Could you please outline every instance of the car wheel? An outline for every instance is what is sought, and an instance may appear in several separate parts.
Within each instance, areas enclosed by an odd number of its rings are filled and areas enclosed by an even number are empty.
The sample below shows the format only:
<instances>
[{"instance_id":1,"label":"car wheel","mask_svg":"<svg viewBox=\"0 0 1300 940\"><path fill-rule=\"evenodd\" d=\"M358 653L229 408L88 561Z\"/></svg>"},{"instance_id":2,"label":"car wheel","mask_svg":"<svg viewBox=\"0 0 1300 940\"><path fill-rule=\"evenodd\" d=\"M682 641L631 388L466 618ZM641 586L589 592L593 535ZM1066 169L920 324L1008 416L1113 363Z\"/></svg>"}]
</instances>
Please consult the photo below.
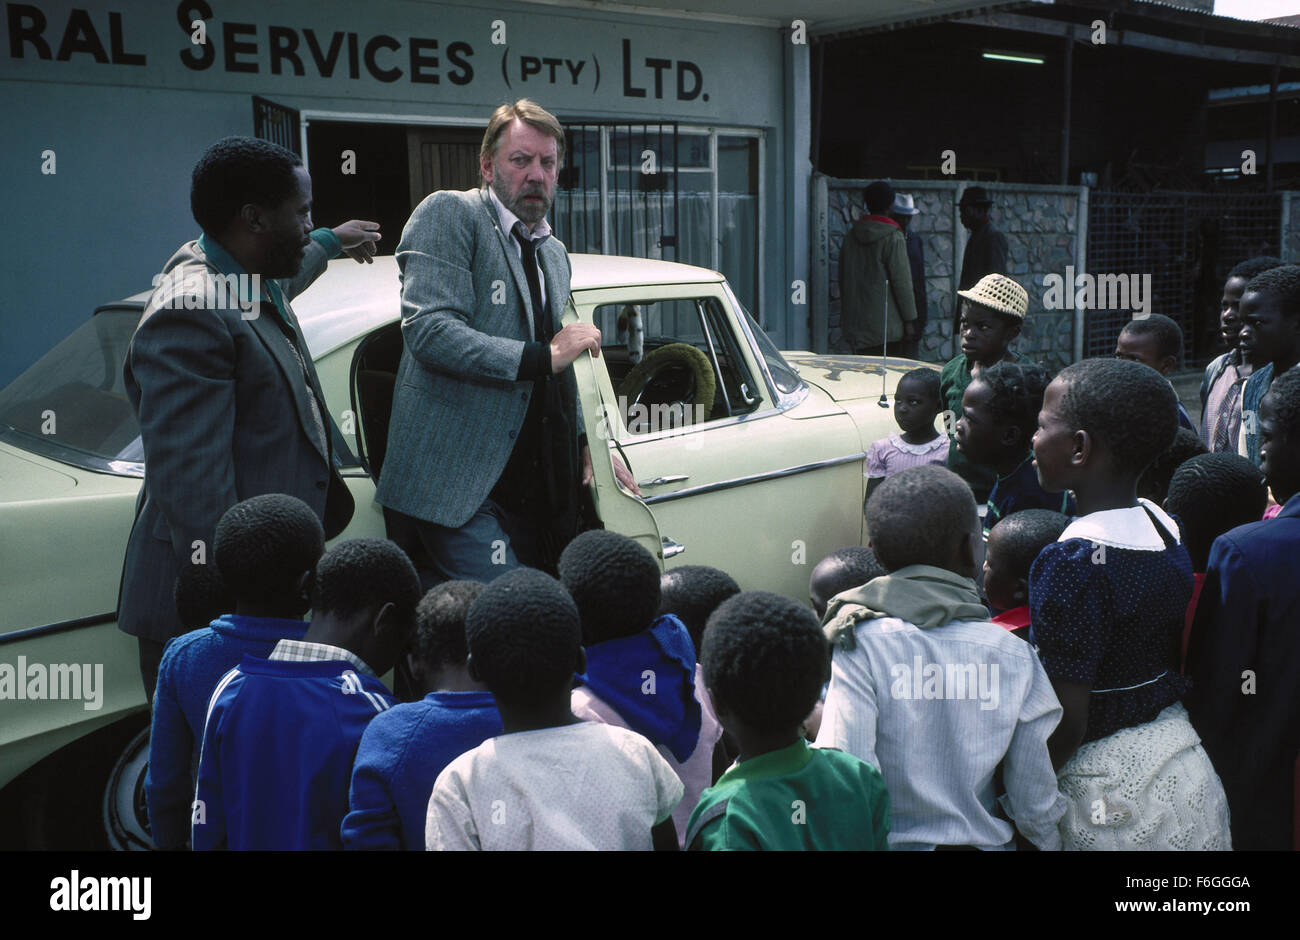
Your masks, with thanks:
<instances>
[{"instance_id":1,"label":"car wheel","mask_svg":"<svg viewBox=\"0 0 1300 940\"><path fill-rule=\"evenodd\" d=\"M150 735L147 726L135 736L115 761L104 790L102 806L102 824L110 849L118 851L147 851L155 849L150 833L145 794L145 781L148 765Z\"/></svg>"}]
</instances>

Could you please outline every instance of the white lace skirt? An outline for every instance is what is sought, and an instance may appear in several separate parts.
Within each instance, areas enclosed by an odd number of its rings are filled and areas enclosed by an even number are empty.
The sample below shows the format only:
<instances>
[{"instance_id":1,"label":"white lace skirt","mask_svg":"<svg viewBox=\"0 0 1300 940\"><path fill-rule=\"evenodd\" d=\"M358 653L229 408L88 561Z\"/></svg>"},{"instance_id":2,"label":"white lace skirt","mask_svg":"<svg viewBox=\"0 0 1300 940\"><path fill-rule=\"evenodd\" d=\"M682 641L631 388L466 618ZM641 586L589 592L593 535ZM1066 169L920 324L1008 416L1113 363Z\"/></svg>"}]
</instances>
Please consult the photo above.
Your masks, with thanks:
<instances>
[{"instance_id":1,"label":"white lace skirt","mask_svg":"<svg viewBox=\"0 0 1300 940\"><path fill-rule=\"evenodd\" d=\"M1067 801L1067 810L1059 825L1064 850L1231 850L1228 806L1222 785L1181 703L1174 703L1148 723L1124 729L1081 746L1058 774L1058 784Z\"/></svg>"}]
</instances>

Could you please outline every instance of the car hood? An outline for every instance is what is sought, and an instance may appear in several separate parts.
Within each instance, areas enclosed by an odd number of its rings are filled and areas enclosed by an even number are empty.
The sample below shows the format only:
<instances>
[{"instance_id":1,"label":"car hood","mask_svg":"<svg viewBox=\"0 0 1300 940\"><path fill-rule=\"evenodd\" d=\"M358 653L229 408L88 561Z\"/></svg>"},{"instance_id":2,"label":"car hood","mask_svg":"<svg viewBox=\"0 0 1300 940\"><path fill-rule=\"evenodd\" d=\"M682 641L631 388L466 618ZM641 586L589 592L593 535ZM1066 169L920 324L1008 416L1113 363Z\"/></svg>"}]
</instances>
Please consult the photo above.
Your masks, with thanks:
<instances>
[{"instance_id":1,"label":"car hood","mask_svg":"<svg viewBox=\"0 0 1300 940\"><path fill-rule=\"evenodd\" d=\"M66 495L77 486L78 481L74 476L54 469L50 463L5 443L0 443L0 503L14 503L53 498Z\"/></svg>"},{"instance_id":2,"label":"car hood","mask_svg":"<svg viewBox=\"0 0 1300 940\"><path fill-rule=\"evenodd\" d=\"M808 352L786 352L781 353L806 382L823 390L835 401L847 401L872 397L877 398L882 394L882 367L887 368L889 373L886 390L891 396L899 378L908 371L928 364L902 359L888 359L849 355L818 355Z\"/></svg>"}]
</instances>

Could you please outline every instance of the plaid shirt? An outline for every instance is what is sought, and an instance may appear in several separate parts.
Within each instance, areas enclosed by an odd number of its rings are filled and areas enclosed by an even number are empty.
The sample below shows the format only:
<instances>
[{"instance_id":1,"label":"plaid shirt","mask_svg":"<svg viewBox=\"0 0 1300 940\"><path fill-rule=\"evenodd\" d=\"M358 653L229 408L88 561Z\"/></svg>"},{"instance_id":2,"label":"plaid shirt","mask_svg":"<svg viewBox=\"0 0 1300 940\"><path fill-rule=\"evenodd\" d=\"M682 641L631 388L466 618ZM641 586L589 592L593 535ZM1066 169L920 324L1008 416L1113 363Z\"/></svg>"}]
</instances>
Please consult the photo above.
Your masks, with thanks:
<instances>
[{"instance_id":1,"label":"plaid shirt","mask_svg":"<svg viewBox=\"0 0 1300 940\"><path fill-rule=\"evenodd\" d=\"M345 661L351 664L359 674L375 676L374 672L364 661L348 650L328 644L281 638L268 658L269 660L297 662Z\"/></svg>"}]
</instances>

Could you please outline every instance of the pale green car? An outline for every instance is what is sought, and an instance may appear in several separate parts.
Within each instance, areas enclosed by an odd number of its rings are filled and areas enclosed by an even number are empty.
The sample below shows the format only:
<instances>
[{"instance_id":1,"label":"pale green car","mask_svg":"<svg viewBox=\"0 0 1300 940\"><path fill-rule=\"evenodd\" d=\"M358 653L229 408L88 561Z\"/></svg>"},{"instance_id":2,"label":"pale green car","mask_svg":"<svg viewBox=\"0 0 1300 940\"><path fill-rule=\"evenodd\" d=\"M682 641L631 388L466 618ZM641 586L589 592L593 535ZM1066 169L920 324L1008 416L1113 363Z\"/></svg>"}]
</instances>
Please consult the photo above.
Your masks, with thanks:
<instances>
[{"instance_id":1,"label":"pale green car","mask_svg":"<svg viewBox=\"0 0 1300 940\"><path fill-rule=\"evenodd\" d=\"M593 506L605 527L636 537L667 565L709 564L729 572L744 588L773 590L806 601L811 566L832 550L863 543L864 456L869 443L896 430L891 405L897 380L918 362L778 351L716 272L669 262L573 254L572 298L564 319L593 322L602 330L602 356L574 363L586 428L594 456ZM0 841L19 846L148 848L143 799L147 720L135 640L117 630L115 612L124 552L144 467L138 428L123 389L122 363L148 292L106 306L0 393L0 644ZM338 431L344 476L355 497L356 513L341 538L386 534L371 475L382 465L393 384L401 349L398 268L387 256L368 266L339 259L294 303ZM644 499L621 489L603 452L618 453L637 479Z\"/></svg>"}]
</instances>

